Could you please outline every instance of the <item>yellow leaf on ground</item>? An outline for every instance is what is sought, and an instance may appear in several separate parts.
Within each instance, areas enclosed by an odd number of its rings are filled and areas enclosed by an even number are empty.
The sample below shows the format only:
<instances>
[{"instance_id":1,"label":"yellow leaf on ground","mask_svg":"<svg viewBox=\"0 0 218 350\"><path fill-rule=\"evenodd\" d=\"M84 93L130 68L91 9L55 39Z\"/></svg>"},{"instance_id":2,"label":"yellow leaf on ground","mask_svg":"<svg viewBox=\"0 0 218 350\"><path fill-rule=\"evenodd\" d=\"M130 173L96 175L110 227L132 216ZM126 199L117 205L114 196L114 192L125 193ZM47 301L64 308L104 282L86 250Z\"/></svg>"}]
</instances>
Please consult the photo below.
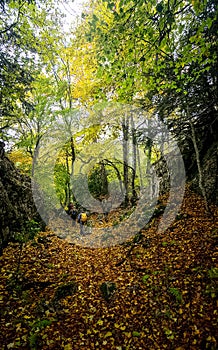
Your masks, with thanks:
<instances>
[{"instance_id":1,"label":"yellow leaf on ground","mask_svg":"<svg viewBox=\"0 0 218 350\"><path fill-rule=\"evenodd\" d=\"M97 322L98 325L103 325L103 320L99 319Z\"/></svg>"},{"instance_id":2,"label":"yellow leaf on ground","mask_svg":"<svg viewBox=\"0 0 218 350\"><path fill-rule=\"evenodd\" d=\"M105 335L105 339L107 337L111 337L112 336L112 332L108 331Z\"/></svg>"}]
</instances>

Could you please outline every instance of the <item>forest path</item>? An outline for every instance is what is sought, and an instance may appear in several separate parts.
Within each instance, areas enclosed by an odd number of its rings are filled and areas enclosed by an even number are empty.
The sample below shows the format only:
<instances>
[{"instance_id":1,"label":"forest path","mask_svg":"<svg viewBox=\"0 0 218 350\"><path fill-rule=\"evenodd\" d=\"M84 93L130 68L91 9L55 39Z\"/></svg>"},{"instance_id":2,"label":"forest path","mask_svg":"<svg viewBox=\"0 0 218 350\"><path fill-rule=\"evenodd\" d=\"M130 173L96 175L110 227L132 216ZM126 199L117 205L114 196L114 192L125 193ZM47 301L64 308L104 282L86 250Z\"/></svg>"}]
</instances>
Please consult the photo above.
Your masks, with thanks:
<instances>
[{"instance_id":1,"label":"forest path","mask_svg":"<svg viewBox=\"0 0 218 350\"><path fill-rule=\"evenodd\" d=\"M213 217L206 215L202 198L187 189L180 215L164 234L157 234L158 219L149 229L144 232L142 241L133 245L122 245L97 249L81 247L59 238L51 231L41 233L32 241L26 243L22 251L20 268L15 280L20 244L10 243L0 258L1 269L0 282L1 329L0 340L0 349L110 349L122 350L147 349L174 349L178 350L207 349L215 350L217 345L216 335L217 329L217 284L218 272L217 257L218 225L217 218L218 208L212 207ZM106 300L99 286L106 282L113 282L117 287Z\"/></svg>"}]
</instances>

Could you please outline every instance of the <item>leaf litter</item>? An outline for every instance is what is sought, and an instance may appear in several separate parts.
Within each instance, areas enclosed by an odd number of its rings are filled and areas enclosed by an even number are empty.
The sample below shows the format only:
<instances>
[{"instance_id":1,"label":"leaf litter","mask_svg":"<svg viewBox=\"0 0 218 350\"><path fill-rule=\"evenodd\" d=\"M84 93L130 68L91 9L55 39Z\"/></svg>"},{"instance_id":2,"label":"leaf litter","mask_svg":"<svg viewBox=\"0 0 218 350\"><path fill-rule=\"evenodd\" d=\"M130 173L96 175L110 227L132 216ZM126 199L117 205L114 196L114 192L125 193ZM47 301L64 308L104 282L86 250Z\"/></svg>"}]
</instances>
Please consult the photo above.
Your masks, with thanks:
<instances>
[{"instance_id":1,"label":"leaf litter","mask_svg":"<svg viewBox=\"0 0 218 350\"><path fill-rule=\"evenodd\" d=\"M218 236L217 207L211 207L212 214L208 215L205 211L202 198L187 189L180 213L168 229L163 233L156 233L160 217L156 218L146 229L142 230L139 241L133 239L121 245L104 248L85 248L62 239L49 230L42 232L32 241L26 243L22 253L20 268L14 282L14 277L17 266L17 258L19 254L19 243L10 243L0 258L0 319L0 349L60 349L69 350L73 349L152 350L174 349L179 350L217 349L218 289L218 279L217 248ZM114 219L109 216L107 225ZM162 197L162 203L167 198ZM105 298L105 291L109 293ZM97 225L104 226L103 222Z\"/></svg>"}]
</instances>

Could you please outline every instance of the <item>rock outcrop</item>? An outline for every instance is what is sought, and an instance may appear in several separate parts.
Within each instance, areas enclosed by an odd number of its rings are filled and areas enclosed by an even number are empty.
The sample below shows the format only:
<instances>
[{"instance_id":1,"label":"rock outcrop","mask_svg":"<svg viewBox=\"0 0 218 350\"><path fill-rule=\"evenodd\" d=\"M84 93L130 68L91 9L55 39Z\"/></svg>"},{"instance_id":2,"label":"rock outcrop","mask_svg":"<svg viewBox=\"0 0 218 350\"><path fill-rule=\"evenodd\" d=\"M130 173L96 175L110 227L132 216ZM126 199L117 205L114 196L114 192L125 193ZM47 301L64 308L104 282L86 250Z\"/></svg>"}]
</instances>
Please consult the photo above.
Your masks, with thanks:
<instances>
[{"instance_id":1,"label":"rock outcrop","mask_svg":"<svg viewBox=\"0 0 218 350\"><path fill-rule=\"evenodd\" d=\"M29 221L32 220L37 221L42 229L44 225L35 207L32 195L30 178L22 174L18 170L5 154L4 149L4 143L0 141L0 249L8 243L14 237L15 233L21 233L25 230Z\"/></svg>"},{"instance_id":2,"label":"rock outcrop","mask_svg":"<svg viewBox=\"0 0 218 350\"><path fill-rule=\"evenodd\" d=\"M218 205L218 143L214 143L208 150L204 156L201 163L203 179L203 185L205 189L206 195L207 198L209 203L214 203ZM191 183L192 187L195 191L200 192L199 185L199 177L198 172L195 172L193 177L191 177Z\"/></svg>"},{"instance_id":3,"label":"rock outcrop","mask_svg":"<svg viewBox=\"0 0 218 350\"><path fill-rule=\"evenodd\" d=\"M218 205L218 120L213 124L213 128L196 128L196 133L197 145L199 153L201 174L202 174L202 185L203 185L208 203L213 203ZM179 144L185 167L186 180L194 191L202 194L199 184L199 171L196 159L196 154L191 136L191 131L187 129L185 138L182 138ZM170 181L168 169L166 162L162 156L161 159L154 164L155 171L160 180L159 186L161 194L168 192L170 188Z\"/></svg>"}]
</instances>

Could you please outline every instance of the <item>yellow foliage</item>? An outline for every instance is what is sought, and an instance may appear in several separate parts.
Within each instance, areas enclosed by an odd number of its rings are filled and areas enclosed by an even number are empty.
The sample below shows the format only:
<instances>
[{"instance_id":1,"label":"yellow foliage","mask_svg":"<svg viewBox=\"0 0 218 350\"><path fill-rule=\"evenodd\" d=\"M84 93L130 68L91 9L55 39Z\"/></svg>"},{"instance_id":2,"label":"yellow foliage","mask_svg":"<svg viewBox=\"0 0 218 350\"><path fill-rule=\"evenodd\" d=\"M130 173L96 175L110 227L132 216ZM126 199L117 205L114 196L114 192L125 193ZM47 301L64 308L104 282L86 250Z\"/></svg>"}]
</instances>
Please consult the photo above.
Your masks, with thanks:
<instances>
[{"instance_id":1,"label":"yellow foliage","mask_svg":"<svg viewBox=\"0 0 218 350\"><path fill-rule=\"evenodd\" d=\"M84 103L91 100L98 86L100 86L100 80L96 77L97 65L97 60L95 56L94 44L84 43L78 48L74 48L71 58L70 73L73 78L72 95L74 99L79 99L81 103Z\"/></svg>"},{"instance_id":2,"label":"yellow foliage","mask_svg":"<svg viewBox=\"0 0 218 350\"><path fill-rule=\"evenodd\" d=\"M21 172L26 174L30 174L31 169L32 165L32 160L31 156L27 154L21 150L12 150L8 155L9 159L14 163L17 168L19 168Z\"/></svg>"}]
</instances>

